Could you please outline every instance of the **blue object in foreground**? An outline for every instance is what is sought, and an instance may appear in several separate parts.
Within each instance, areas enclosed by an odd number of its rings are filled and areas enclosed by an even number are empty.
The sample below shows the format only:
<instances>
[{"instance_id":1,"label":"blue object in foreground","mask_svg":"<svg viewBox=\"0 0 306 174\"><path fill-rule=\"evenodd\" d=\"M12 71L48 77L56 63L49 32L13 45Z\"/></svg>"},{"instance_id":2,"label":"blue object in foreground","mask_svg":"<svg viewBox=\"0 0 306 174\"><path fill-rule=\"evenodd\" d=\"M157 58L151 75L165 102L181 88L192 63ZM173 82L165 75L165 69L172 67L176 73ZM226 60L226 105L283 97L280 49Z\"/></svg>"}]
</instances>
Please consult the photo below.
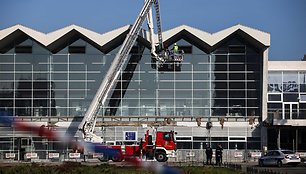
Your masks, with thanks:
<instances>
[{"instance_id":1,"label":"blue object in foreground","mask_svg":"<svg viewBox=\"0 0 306 174\"><path fill-rule=\"evenodd\" d=\"M162 168L161 173L162 174L182 174L182 172L174 168L164 165Z\"/></svg>"},{"instance_id":2,"label":"blue object in foreground","mask_svg":"<svg viewBox=\"0 0 306 174\"><path fill-rule=\"evenodd\" d=\"M119 155L119 153L118 149L114 149L110 147L99 144L93 143L84 143L86 144L85 146L90 149L96 153L102 153L107 156L111 157L115 157L115 156Z\"/></svg>"},{"instance_id":3,"label":"blue object in foreground","mask_svg":"<svg viewBox=\"0 0 306 174\"><path fill-rule=\"evenodd\" d=\"M12 114L8 112L4 111L0 111L0 123L5 124L3 125L11 127L10 126L12 125L13 121Z\"/></svg>"}]
</instances>

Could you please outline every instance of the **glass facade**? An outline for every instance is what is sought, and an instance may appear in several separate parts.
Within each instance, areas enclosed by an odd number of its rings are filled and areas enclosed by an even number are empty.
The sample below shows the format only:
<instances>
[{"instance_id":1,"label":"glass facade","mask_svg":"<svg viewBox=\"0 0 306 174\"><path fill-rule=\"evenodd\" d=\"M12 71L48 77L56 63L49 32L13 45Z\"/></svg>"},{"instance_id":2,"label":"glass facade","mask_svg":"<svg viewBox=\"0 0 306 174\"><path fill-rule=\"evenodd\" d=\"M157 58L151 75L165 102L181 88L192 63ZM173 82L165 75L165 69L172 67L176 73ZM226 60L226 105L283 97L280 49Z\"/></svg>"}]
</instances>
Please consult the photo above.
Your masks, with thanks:
<instances>
[{"instance_id":1,"label":"glass facade","mask_svg":"<svg viewBox=\"0 0 306 174\"><path fill-rule=\"evenodd\" d=\"M24 45L32 47L32 53L8 53L0 55L0 109L11 113L17 116L80 116L84 113L101 82L107 68L111 62L113 55L105 55L98 51L88 44L80 40L71 45L80 45L86 47L87 54L69 54L68 47L56 54L52 54L33 41L28 40L22 43L20 47Z\"/></svg>"},{"instance_id":2,"label":"glass facade","mask_svg":"<svg viewBox=\"0 0 306 174\"><path fill-rule=\"evenodd\" d=\"M232 39L222 45L214 51L208 54L182 40L176 43L183 46L192 46L192 54L186 54L180 69L172 68L178 66L173 64L165 64L163 69L158 70L152 65L149 50L140 45L134 47L127 64L120 72L120 76L110 94L103 109L99 114L104 115L127 116L183 116L201 117L228 116L260 116L261 100L261 90L260 83L262 75L261 68L262 64L259 52L249 45L245 44L237 39ZM35 42L29 39L18 46L32 47L32 53L16 53L12 50L5 54L0 54L0 109L19 116L83 116L103 78L117 50L117 48L107 54L102 53L84 41L80 39L54 55ZM85 53L75 53L75 49L69 49L73 46L85 48ZM288 100L293 97L288 96Z\"/></svg>"},{"instance_id":3,"label":"glass facade","mask_svg":"<svg viewBox=\"0 0 306 174\"><path fill-rule=\"evenodd\" d=\"M261 91L260 82L262 76L260 55L248 45L246 45L237 40L231 40L210 54L204 53L196 47L192 45L192 54L185 54L184 61L178 70L162 70L158 71L152 68L150 61L149 50L145 49L136 67L133 62L127 65L121 72L121 77L118 81L117 87L113 92L114 98L109 99L109 106L106 110L105 115L130 116L191 116L195 117L224 116L260 116ZM181 40L177 45L191 45L185 41ZM167 64L163 66L171 67L176 65Z\"/></svg>"},{"instance_id":4,"label":"glass facade","mask_svg":"<svg viewBox=\"0 0 306 174\"><path fill-rule=\"evenodd\" d=\"M242 127L228 126L224 130L217 126L208 131L205 127L182 128L176 127L170 127L178 132L178 149L203 149L208 142L214 147L220 142L225 149L260 149L260 130L249 128L247 121L249 117L261 117L262 95L262 53L254 46L247 43L242 39L233 37L222 42L212 51L206 52L182 39L176 42L180 46L188 50L184 56L184 60L181 65L174 63L167 63L159 68L151 61L150 50L140 43L136 43L131 52L127 62L120 71L120 74L104 105L98 113L98 119L105 116L150 118L159 117L164 118L169 117L182 118L213 118L217 120L221 117L240 118L246 125ZM65 123L65 117L74 119L83 117L118 50L117 47L107 53L103 53L82 39L77 40L56 53L52 53L33 40L28 39L0 56L0 111L8 112L15 116L35 118L58 118ZM29 136L19 132L15 132L14 128L1 128L1 132L8 132L10 139L1 134L0 141L0 146L3 152L18 152L18 159L23 159L25 152L36 152L41 158L45 158L49 152L57 152L61 149L66 148L66 155L73 148L68 145L62 147L59 142L52 141L33 135ZM99 136L104 136L107 142L122 143L122 132L132 130L138 132L138 137L142 137L144 133L143 128L128 127L108 127L95 133ZM60 131L67 131L63 128L56 128Z\"/></svg>"},{"instance_id":5,"label":"glass facade","mask_svg":"<svg viewBox=\"0 0 306 174\"><path fill-rule=\"evenodd\" d=\"M305 89L306 83L306 71L270 71L268 75L268 117L276 119L306 119L306 97L305 99L306 93Z\"/></svg>"}]
</instances>

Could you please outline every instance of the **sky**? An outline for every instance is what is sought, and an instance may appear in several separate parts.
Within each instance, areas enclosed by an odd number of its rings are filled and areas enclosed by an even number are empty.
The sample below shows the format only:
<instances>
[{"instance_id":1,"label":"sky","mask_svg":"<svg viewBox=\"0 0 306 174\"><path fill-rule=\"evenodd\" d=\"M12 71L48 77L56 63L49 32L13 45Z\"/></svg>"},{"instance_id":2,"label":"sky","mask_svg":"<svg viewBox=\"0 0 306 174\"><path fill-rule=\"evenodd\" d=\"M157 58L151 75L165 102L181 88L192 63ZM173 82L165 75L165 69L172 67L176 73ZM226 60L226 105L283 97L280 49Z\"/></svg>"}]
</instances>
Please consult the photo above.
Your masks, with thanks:
<instances>
[{"instance_id":1,"label":"sky","mask_svg":"<svg viewBox=\"0 0 306 174\"><path fill-rule=\"evenodd\" d=\"M306 52L306 0L204 0L160 0L160 5L163 31L182 25L187 25L208 32L213 33L240 23L241 24L270 33L271 37L271 45L269 51L269 60L301 60ZM21 24L44 33L50 32L72 24L75 24L99 33L103 33L129 24L133 24L141 9L143 4L143 0L0 0L0 30L17 24Z\"/></svg>"}]
</instances>

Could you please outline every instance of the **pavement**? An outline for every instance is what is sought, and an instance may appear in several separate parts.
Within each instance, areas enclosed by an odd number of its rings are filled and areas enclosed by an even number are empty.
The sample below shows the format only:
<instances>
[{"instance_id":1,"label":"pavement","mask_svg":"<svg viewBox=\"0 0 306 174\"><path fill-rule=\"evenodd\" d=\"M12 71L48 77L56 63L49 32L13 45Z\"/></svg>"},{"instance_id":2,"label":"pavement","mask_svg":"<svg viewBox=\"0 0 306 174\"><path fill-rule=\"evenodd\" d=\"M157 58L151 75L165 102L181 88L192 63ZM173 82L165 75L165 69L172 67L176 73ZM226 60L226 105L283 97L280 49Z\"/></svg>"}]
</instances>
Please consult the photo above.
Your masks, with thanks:
<instances>
[{"instance_id":1,"label":"pavement","mask_svg":"<svg viewBox=\"0 0 306 174\"><path fill-rule=\"evenodd\" d=\"M300 163L297 167L289 166L277 167L275 166L259 167L257 162L249 162L245 163L236 163L242 166L242 172L247 173L247 167L254 167L254 168L262 171L266 170L267 171L271 171L276 172L280 174L305 174L306 168L306 163Z\"/></svg>"}]
</instances>

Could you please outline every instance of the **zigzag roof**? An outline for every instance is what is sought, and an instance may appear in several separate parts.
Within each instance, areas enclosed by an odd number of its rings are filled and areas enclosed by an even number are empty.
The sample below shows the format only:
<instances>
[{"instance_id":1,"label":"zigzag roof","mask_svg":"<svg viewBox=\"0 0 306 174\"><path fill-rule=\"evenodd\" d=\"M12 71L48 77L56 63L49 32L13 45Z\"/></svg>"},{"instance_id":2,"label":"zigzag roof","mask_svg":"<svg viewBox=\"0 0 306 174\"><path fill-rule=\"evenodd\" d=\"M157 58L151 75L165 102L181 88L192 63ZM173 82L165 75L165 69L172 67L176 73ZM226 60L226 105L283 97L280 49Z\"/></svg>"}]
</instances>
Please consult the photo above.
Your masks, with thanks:
<instances>
[{"instance_id":1,"label":"zigzag roof","mask_svg":"<svg viewBox=\"0 0 306 174\"><path fill-rule=\"evenodd\" d=\"M127 25L105 33L101 34L79 26L75 25L71 25L54 31L46 34L24 26L19 24L8 28L0 30L0 50L2 50L6 47L17 38L25 35L33 39L50 50L52 48L53 50L52 44L58 45L54 44L62 39L66 39L77 33L80 36L84 37L89 42L95 46L102 51L105 46L109 43L113 41L121 35L125 36L129 29L131 25ZM195 39L200 43L198 44L203 44L211 48L231 35L237 32L242 32L242 35L246 35L248 40L252 40L252 42L255 42L263 47L270 47L270 34L259 30L255 29L239 24L238 24L228 28L215 33L209 33L186 25L182 25L164 32L163 31L163 35L164 41L170 43L174 42L176 36L180 34ZM144 41L148 42L149 35L147 31L143 30L139 35ZM157 41L157 36L155 36L155 37ZM122 38L119 40L122 42ZM185 36L178 36L183 37Z\"/></svg>"},{"instance_id":2,"label":"zigzag roof","mask_svg":"<svg viewBox=\"0 0 306 174\"><path fill-rule=\"evenodd\" d=\"M186 25L182 25L178 27L174 28L163 33L163 36L165 40L171 38L174 34L179 32L183 30L186 30L195 36L199 38L204 42L205 42L211 46L213 46L230 35L239 30L243 31L261 43L266 46L270 46L270 34L267 33L262 31L238 24L236 25L231 27L220 31L215 33L210 33L191 27Z\"/></svg>"}]
</instances>

